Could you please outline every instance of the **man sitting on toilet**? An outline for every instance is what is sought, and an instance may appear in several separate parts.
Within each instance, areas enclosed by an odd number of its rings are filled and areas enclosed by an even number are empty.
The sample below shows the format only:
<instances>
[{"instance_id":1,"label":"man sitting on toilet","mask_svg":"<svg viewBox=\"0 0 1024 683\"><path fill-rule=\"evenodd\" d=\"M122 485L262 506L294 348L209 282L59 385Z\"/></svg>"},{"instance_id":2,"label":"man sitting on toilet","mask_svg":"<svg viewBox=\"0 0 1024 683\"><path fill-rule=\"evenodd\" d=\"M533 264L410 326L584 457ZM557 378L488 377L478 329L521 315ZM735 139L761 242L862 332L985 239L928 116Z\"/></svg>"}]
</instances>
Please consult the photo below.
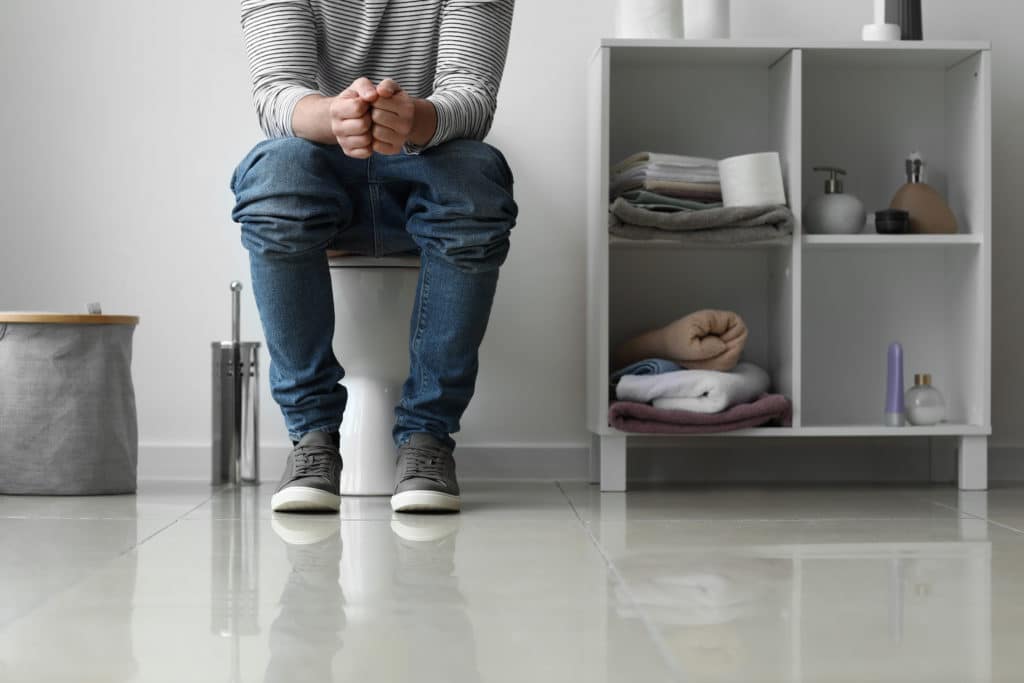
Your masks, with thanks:
<instances>
[{"instance_id":1,"label":"man sitting on toilet","mask_svg":"<svg viewBox=\"0 0 1024 683\"><path fill-rule=\"evenodd\" d=\"M271 507L276 511L337 511L340 504L339 430L347 400L342 369L332 350L334 306L326 251L335 249L375 256L419 251L421 267L410 331L410 371L395 411L396 481L391 507L400 512L460 510L452 437L473 394L478 368L478 353L518 210L512 195L512 174L500 151L482 142L491 125L507 50L515 0L241 0L241 20L254 83L254 103L267 139L256 146L236 168L231 185L237 201L233 214L250 255L252 283L271 358L270 382L294 445Z\"/></svg>"}]
</instances>

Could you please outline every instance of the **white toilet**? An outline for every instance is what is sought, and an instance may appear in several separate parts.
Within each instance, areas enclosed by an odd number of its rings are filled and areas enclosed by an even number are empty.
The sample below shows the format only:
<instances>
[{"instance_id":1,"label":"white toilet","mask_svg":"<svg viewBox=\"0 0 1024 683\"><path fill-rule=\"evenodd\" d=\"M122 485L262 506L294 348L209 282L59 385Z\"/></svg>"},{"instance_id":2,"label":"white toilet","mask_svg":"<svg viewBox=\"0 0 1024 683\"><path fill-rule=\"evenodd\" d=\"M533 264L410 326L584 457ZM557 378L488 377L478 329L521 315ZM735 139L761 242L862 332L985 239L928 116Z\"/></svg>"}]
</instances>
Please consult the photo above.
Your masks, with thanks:
<instances>
[{"instance_id":1,"label":"white toilet","mask_svg":"<svg viewBox=\"0 0 1024 683\"><path fill-rule=\"evenodd\" d=\"M394 414L409 367L409 330L420 262L418 256L407 256L375 258L328 252L336 314L333 348L346 373L342 383L348 389L348 399L340 435L344 465L341 482L341 495L358 496L391 495L393 491L396 453L392 435Z\"/></svg>"}]
</instances>

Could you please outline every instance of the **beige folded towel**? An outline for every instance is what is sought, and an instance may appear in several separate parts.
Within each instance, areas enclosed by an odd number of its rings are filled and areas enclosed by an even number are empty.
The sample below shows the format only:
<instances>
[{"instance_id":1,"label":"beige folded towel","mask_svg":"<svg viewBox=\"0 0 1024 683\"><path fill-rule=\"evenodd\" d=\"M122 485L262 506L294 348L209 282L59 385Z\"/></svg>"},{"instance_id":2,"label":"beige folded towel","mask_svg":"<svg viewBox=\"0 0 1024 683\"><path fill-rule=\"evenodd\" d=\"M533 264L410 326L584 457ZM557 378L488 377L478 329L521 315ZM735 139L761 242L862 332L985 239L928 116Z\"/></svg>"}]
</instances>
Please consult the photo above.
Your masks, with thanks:
<instances>
[{"instance_id":1,"label":"beige folded towel","mask_svg":"<svg viewBox=\"0 0 1024 683\"><path fill-rule=\"evenodd\" d=\"M650 331L621 344L613 354L614 369L622 368L639 361L652 358L661 358L673 361L688 369L703 370L729 371L737 367L748 336L746 325L737 313L724 311L706 310L691 314L660 329Z\"/></svg>"}]
</instances>

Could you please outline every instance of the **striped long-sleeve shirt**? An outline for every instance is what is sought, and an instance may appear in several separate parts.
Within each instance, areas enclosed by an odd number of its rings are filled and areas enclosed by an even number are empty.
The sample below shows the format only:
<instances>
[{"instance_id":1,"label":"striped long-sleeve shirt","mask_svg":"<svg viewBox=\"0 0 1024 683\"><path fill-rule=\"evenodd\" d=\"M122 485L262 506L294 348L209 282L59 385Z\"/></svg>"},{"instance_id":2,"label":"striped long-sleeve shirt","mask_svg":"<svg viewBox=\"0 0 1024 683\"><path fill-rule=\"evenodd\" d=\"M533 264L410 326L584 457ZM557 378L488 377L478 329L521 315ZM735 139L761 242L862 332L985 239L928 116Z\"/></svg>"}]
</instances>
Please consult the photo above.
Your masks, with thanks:
<instances>
[{"instance_id":1,"label":"striped long-sleeve shirt","mask_svg":"<svg viewBox=\"0 0 1024 683\"><path fill-rule=\"evenodd\" d=\"M292 115L298 101L311 94L335 96L361 76L377 83L386 78L394 79L411 96L431 100L437 112L437 130L425 148L456 138L483 139L491 127L506 56L515 0L241 0L241 21L253 79L253 97L261 127L269 137L293 136Z\"/></svg>"}]
</instances>

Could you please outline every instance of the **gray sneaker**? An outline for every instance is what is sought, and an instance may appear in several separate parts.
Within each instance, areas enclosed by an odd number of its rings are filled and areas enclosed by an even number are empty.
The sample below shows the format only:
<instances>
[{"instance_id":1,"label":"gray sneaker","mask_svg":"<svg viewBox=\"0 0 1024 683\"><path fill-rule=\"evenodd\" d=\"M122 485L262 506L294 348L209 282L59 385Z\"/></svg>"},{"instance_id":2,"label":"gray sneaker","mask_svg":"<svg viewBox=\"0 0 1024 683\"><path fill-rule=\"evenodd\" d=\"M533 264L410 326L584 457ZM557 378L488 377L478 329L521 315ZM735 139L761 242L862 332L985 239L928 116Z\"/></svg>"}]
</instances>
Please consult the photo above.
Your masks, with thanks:
<instances>
[{"instance_id":1,"label":"gray sneaker","mask_svg":"<svg viewBox=\"0 0 1024 683\"><path fill-rule=\"evenodd\" d=\"M460 493L455 474L455 463L451 449L429 434L414 434L405 445L399 448L398 454L395 492L391 499L392 509L396 512L458 512L460 508Z\"/></svg>"},{"instance_id":2,"label":"gray sneaker","mask_svg":"<svg viewBox=\"0 0 1024 683\"><path fill-rule=\"evenodd\" d=\"M271 501L272 510L276 512L337 512L340 507L340 482L342 462L338 448L328 433L317 431L304 435L288 457L285 470L278 488Z\"/></svg>"}]
</instances>

